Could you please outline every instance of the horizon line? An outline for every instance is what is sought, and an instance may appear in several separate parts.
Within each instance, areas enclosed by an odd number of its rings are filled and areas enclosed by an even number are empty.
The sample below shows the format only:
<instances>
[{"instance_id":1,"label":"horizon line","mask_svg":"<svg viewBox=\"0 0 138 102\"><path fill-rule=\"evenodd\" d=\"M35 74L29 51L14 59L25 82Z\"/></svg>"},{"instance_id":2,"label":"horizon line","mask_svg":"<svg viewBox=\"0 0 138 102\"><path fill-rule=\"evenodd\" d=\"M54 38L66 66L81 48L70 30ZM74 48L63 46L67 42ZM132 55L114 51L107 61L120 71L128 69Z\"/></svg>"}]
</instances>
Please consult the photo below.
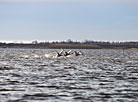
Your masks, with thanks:
<instances>
[{"instance_id":1,"label":"horizon line","mask_svg":"<svg viewBox=\"0 0 138 102\"><path fill-rule=\"evenodd\" d=\"M138 42L138 40L87 40L89 39L85 40L74 40L69 39L65 40L0 40L0 43L32 43L33 41L37 41L38 43L43 42L59 42L71 40L71 41L76 42L74 41L79 42L92 41L105 42Z\"/></svg>"}]
</instances>

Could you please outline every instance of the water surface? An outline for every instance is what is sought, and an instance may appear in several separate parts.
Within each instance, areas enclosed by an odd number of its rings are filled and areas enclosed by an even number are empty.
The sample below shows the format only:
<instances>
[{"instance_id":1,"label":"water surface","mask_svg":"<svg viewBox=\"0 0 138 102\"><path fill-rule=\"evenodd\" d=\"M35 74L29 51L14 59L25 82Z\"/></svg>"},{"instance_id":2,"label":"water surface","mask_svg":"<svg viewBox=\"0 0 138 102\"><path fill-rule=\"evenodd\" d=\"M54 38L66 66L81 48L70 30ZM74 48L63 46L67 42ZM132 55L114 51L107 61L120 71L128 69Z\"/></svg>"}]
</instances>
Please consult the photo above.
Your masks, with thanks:
<instances>
[{"instance_id":1,"label":"water surface","mask_svg":"<svg viewBox=\"0 0 138 102\"><path fill-rule=\"evenodd\" d=\"M84 54L84 56L78 56L55 58L45 56L45 54L48 54L56 50L44 49L0 49L0 98L1 102L138 102L138 50L100 50L81 50Z\"/></svg>"}]
</instances>

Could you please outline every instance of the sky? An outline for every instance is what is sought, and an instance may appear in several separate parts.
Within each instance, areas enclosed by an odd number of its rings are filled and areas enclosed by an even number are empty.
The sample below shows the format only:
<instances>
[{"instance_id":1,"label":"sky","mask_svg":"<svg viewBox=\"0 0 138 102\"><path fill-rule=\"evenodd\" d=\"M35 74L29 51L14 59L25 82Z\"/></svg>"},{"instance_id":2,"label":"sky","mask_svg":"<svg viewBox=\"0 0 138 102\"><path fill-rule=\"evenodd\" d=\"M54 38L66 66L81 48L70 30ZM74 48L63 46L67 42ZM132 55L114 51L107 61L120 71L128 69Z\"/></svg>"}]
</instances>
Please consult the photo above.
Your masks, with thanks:
<instances>
[{"instance_id":1,"label":"sky","mask_svg":"<svg viewBox=\"0 0 138 102\"><path fill-rule=\"evenodd\" d=\"M45 41L56 40L65 40L69 39L76 40L85 40L120 41L131 41L133 40L138 41L138 0L0 0L0 41L22 41L41 40Z\"/></svg>"}]
</instances>

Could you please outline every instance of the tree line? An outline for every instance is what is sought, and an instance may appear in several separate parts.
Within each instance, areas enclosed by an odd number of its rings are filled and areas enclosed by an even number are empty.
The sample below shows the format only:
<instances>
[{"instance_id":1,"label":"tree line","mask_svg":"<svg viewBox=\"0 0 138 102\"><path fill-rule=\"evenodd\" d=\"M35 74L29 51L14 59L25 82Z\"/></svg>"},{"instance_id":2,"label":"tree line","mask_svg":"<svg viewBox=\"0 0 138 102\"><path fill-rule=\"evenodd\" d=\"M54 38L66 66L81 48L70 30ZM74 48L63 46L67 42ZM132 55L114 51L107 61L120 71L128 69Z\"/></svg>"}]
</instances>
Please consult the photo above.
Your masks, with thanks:
<instances>
[{"instance_id":1,"label":"tree line","mask_svg":"<svg viewBox=\"0 0 138 102\"><path fill-rule=\"evenodd\" d=\"M92 47L97 48L116 48L114 47L120 48L118 47L123 48L138 48L138 41L132 41L118 42L120 41L116 42L112 41L113 42L107 41L95 41L91 40L79 41L73 41L70 39L69 39L65 41L51 41L53 42L47 41L43 42L39 42L36 40L26 44L27 43L4 43L0 42L0 47L6 47L4 48L11 47L18 47L31 48L35 47L34 48L58 48L64 46L62 47L68 48L68 45L71 49L72 47L75 48L75 46L80 46L76 48L81 48L82 46L82 49L84 45L85 45L84 49L85 48L87 44L87 48L94 48ZM96 46L96 47L94 46L95 44Z\"/></svg>"}]
</instances>

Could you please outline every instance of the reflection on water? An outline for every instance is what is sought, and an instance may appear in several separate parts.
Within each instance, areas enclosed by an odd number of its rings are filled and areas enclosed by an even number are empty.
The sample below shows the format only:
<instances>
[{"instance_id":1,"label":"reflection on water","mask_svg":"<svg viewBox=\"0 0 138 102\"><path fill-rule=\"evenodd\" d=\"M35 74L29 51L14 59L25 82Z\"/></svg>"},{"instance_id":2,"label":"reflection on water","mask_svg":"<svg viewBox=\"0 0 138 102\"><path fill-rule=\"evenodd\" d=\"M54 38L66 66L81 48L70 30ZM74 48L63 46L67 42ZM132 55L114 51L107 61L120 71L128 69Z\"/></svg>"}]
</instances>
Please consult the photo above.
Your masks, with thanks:
<instances>
[{"instance_id":1,"label":"reflection on water","mask_svg":"<svg viewBox=\"0 0 138 102\"><path fill-rule=\"evenodd\" d=\"M86 56L75 56L66 58L66 57L57 58L53 58L44 56L54 50L42 49L0 49L0 98L3 102L7 101L12 102L16 101L17 102L138 102L138 50L123 50L125 51L119 50L81 50Z\"/></svg>"}]
</instances>

